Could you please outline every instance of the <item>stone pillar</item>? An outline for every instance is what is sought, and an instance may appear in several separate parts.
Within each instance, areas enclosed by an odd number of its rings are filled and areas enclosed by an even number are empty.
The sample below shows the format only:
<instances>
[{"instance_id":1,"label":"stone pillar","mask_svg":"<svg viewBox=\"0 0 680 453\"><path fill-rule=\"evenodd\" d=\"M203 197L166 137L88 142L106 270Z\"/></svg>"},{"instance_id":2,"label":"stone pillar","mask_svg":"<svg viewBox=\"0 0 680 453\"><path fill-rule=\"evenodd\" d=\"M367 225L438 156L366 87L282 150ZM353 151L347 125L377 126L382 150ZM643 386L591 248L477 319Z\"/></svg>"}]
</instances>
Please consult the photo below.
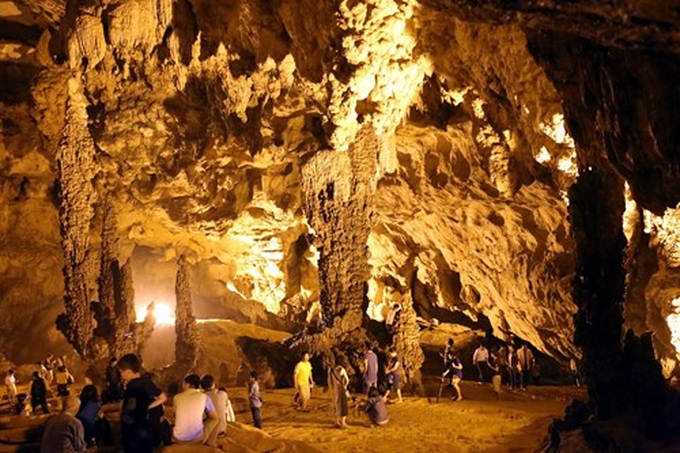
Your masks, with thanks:
<instances>
[{"instance_id":1,"label":"stone pillar","mask_svg":"<svg viewBox=\"0 0 680 453\"><path fill-rule=\"evenodd\" d=\"M178 258L178 267L175 287L176 295L176 319L175 324L176 340L175 363L179 368L188 371L192 369L195 365L197 360L199 341L198 331L196 321L193 315L193 310L191 292L189 267L186 259L183 255Z\"/></svg>"},{"instance_id":2,"label":"stone pillar","mask_svg":"<svg viewBox=\"0 0 680 453\"><path fill-rule=\"evenodd\" d=\"M65 336L67 340L82 357L91 356L90 345L95 324L90 308L90 288L97 274L96 265L90 250L90 235L91 225L95 212L94 205L97 200L97 195L93 183L98 167L95 160L95 147L88 128L88 115L86 109L89 104L82 92L82 88L76 74L69 81L65 123L57 155L58 176L60 192L60 219L61 243L64 254L64 272L65 291L64 298L65 312L57 318L57 327Z\"/></svg>"},{"instance_id":3,"label":"stone pillar","mask_svg":"<svg viewBox=\"0 0 680 453\"><path fill-rule=\"evenodd\" d=\"M583 370L590 397L595 404L597 415L602 419L607 419L622 411L627 402L622 393L627 383L620 375L622 348L621 340L623 320L622 312L625 289L624 251L626 243L622 227L622 215L624 211L623 182L605 162L598 166L584 166L579 177L569 192L569 212L572 223L572 235L575 241L577 270L574 280L574 301L578 307L578 312L575 316L575 344L583 349Z\"/></svg>"}]
</instances>

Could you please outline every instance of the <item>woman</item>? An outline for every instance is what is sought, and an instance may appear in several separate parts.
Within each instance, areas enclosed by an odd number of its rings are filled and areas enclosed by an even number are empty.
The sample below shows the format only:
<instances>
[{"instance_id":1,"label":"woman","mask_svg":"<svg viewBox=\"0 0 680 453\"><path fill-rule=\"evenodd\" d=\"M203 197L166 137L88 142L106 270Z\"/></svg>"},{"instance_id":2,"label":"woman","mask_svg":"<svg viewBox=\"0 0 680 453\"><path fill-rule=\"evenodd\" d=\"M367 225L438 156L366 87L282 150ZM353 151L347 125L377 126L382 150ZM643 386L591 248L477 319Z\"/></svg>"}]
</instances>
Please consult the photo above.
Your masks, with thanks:
<instances>
[{"instance_id":1,"label":"woman","mask_svg":"<svg viewBox=\"0 0 680 453\"><path fill-rule=\"evenodd\" d=\"M463 367L457 355L458 354L453 353L449 366L442 376L442 380L445 381L450 379L449 384L446 386L454 389L457 395L451 399L454 401L460 401L463 399L461 390L459 384L462 379L463 375Z\"/></svg>"},{"instance_id":2,"label":"woman","mask_svg":"<svg viewBox=\"0 0 680 453\"><path fill-rule=\"evenodd\" d=\"M334 367L328 367L328 379L332 400L335 419L335 425L339 428L347 428L346 418L348 414L348 395L347 387L349 383L349 378L347 372L340 359L338 358Z\"/></svg>"},{"instance_id":3,"label":"woman","mask_svg":"<svg viewBox=\"0 0 680 453\"><path fill-rule=\"evenodd\" d=\"M86 385L82 390L80 395L81 405L76 417L83 423L85 438L88 448L94 447L98 444L108 445L112 444L110 428L108 421L104 418L98 391L94 385Z\"/></svg>"},{"instance_id":4,"label":"woman","mask_svg":"<svg viewBox=\"0 0 680 453\"><path fill-rule=\"evenodd\" d=\"M389 359L387 367L385 371L387 376L387 380L389 387L384 396L385 401L387 401L391 390L395 390L398 397L397 403L402 403L401 385L402 367L400 358L397 356L397 352L393 349L389 351Z\"/></svg>"}]
</instances>

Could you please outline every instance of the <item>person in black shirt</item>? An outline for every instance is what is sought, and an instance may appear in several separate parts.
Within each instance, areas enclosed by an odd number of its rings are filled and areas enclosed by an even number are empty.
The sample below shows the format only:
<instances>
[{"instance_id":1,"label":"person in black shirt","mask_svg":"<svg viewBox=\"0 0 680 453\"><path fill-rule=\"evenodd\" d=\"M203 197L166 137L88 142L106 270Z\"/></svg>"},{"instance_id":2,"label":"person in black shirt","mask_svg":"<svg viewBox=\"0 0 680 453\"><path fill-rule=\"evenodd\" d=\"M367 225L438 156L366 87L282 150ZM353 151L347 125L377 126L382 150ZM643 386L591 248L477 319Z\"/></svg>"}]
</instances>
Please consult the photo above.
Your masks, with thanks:
<instances>
[{"instance_id":1,"label":"person in black shirt","mask_svg":"<svg viewBox=\"0 0 680 453\"><path fill-rule=\"evenodd\" d=\"M123 396L120 421L123 452L128 453L152 453L157 437L154 432L153 425L150 420L150 410L161 407L168 397L154 384L148 376L141 376L141 361L136 354L127 354L117 361L117 367L120 371L122 380L126 384Z\"/></svg>"},{"instance_id":2,"label":"person in black shirt","mask_svg":"<svg viewBox=\"0 0 680 453\"><path fill-rule=\"evenodd\" d=\"M116 366L117 359L115 357L110 360L105 372L106 384L106 388L102 394L102 402L104 403L120 401L122 398L123 389L120 370Z\"/></svg>"},{"instance_id":3,"label":"person in black shirt","mask_svg":"<svg viewBox=\"0 0 680 453\"><path fill-rule=\"evenodd\" d=\"M32 408L32 412L35 414L36 409L39 405L42 409L44 414L49 414L49 411L47 403L47 387L44 379L40 375L39 371L34 371L30 391L30 400Z\"/></svg>"}]
</instances>

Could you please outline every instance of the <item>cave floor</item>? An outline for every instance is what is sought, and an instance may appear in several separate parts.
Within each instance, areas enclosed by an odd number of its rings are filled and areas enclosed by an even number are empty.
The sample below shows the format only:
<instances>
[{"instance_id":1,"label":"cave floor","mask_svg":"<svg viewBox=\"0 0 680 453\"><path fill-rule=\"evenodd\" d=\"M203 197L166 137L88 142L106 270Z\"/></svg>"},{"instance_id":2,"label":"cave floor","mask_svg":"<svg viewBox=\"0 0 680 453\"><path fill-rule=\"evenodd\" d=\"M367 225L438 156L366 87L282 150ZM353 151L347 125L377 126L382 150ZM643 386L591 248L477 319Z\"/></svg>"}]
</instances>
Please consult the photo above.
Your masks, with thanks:
<instances>
[{"instance_id":1,"label":"cave floor","mask_svg":"<svg viewBox=\"0 0 680 453\"><path fill-rule=\"evenodd\" d=\"M532 452L539 449L548 432L548 427L553 419L563 416L565 407L572 398L585 399L585 390L572 387L543 386L530 388L526 391L504 392L498 402L490 387L470 382L462 382L464 401L452 402L445 394L438 404L431 398L405 397L403 404L389 404L390 423L382 427L370 428L365 417L354 408L350 408L349 429L333 428L330 395L319 388L313 393L310 413L299 413L293 406L291 389L279 390L264 391L263 424L264 430L275 438L302 442L324 452L363 452L367 451L394 452L449 452ZM231 389L231 399L244 401L245 389ZM249 412L237 414L237 420L243 423L249 422ZM436 386L432 383L425 386L428 394L436 394Z\"/></svg>"}]
</instances>

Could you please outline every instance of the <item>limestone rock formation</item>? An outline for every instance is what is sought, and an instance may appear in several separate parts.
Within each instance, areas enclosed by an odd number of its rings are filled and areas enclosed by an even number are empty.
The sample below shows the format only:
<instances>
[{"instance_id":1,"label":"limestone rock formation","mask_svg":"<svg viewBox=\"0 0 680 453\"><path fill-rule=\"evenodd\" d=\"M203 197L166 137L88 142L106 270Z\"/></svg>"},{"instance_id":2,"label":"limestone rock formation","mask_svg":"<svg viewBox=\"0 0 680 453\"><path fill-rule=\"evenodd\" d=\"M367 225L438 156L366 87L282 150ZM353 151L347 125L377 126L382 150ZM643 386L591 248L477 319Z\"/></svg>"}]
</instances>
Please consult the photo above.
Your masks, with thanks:
<instances>
[{"instance_id":1,"label":"limestone rock formation","mask_svg":"<svg viewBox=\"0 0 680 453\"><path fill-rule=\"evenodd\" d=\"M2 82L0 146L0 274L1 332L36 325L52 333L44 348L55 347L61 336L49 327L60 312L60 331L81 355L92 358L125 348L121 333L132 328L142 344L149 326L131 327L133 310L175 299L182 329L177 350L187 363L195 361L191 316L244 319L317 335L309 345L322 352L338 345L355 350L366 337L398 348L415 373L419 367L418 322L461 323L507 341L519 338L560 360L583 355L595 412L600 417L653 408L616 403L628 391L613 384L635 362L650 370L650 395L665 395L656 377L677 375L680 345L680 303L677 223L680 198L679 130L673 110L679 103L680 12L671 4L631 0L592 2L431 0L303 1L112 0L68 2L18 0L3 3L0 78ZM369 319L381 323L395 299L405 305L401 328L388 339ZM35 360L37 352L3 335L0 344L11 360ZM183 254L192 263L193 275L176 279L194 292L175 291L175 261Z\"/></svg>"}]
</instances>

